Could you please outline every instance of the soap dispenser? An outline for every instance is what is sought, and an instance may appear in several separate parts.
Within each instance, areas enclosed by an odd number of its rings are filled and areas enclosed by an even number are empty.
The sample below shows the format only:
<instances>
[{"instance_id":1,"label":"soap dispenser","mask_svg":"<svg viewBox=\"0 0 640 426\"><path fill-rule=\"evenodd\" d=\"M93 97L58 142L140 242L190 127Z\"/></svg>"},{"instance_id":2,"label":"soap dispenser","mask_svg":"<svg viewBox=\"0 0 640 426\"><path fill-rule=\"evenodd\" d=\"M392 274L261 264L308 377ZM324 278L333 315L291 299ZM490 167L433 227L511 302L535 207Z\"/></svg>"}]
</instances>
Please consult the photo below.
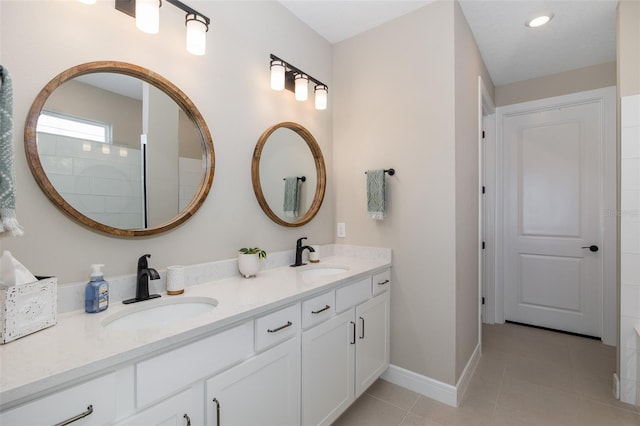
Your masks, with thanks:
<instances>
[{"instance_id":1,"label":"soap dispenser","mask_svg":"<svg viewBox=\"0 0 640 426\"><path fill-rule=\"evenodd\" d=\"M90 281L87 283L85 291L85 311L88 313L95 313L103 311L108 308L109 298L109 291L108 282L104 280L103 273L101 269L104 265L102 264L91 264L91 272Z\"/></svg>"}]
</instances>

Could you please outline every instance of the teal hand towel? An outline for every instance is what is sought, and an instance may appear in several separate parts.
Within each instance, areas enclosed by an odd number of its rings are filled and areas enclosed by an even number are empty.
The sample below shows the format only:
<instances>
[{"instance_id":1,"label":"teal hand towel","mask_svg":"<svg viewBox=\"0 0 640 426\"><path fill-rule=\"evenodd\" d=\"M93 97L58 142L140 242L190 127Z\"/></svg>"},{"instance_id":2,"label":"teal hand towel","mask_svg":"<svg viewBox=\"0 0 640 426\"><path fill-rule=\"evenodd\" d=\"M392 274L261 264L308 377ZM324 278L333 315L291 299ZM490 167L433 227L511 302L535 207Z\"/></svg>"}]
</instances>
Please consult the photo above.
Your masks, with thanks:
<instances>
[{"instance_id":1,"label":"teal hand towel","mask_svg":"<svg viewBox=\"0 0 640 426\"><path fill-rule=\"evenodd\" d=\"M377 170L367 170L367 211L369 217L378 220L384 219L385 211L385 174L383 169Z\"/></svg>"},{"instance_id":2,"label":"teal hand towel","mask_svg":"<svg viewBox=\"0 0 640 426\"><path fill-rule=\"evenodd\" d=\"M293 177L286 177L285 182L284 203L283 208L285 217L292 218L298 217L300 200L299 179L295 176Z\"/></svg>"},{"instance_id":3,"label":"teal hand towel","mask_svg":"<svg viewBox=\"0 0 640 426\"><path fill-rule=\"evenodd\" d=\"M16 218L15 181L13 142L13 96L12 83L7 69L0 65L0 175L0 235L7 234L14 236L22 235L23 232Z\"/></svg>"}]
</instances>

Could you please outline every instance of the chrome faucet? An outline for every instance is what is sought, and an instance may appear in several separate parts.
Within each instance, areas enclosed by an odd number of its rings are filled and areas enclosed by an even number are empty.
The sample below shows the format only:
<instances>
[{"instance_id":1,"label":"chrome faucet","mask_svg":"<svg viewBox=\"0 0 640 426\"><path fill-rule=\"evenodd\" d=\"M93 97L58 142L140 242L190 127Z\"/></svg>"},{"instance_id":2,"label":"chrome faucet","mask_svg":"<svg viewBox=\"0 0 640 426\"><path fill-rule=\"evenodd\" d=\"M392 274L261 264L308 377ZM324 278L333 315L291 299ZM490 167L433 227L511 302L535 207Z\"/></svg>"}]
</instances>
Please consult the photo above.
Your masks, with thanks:
<instances>
[{"instance_id":1,"label":"chrome faucet","mask_svg":"<svg viewBox=\"0 0 640 426\"><path fill-rule=\"evenodd\" d=\"M315 250L310 246L302 246L302 241L307 239L307 237L302 237L297 240L296 244L295 259L295 263L289 266L295 267L300 266L307 264L302 262L302 254L305 249L306 249L310 252L315 252Z\"/></svg>"},{"instance_id":2,"label":"chrome faucet","mask_svg":"<svg viewBox=\"0 0 640 426\"><path fill-rule=\"evenodd\" d=\"M148 267L147 258L151 258L151 254L145 254L138 259L137 274L136 297L134 298L123 301L124 305L161 297L160 294L149 294L149 279L154 280L161 278L156 270Z\"/></svg>"}]
</instances>

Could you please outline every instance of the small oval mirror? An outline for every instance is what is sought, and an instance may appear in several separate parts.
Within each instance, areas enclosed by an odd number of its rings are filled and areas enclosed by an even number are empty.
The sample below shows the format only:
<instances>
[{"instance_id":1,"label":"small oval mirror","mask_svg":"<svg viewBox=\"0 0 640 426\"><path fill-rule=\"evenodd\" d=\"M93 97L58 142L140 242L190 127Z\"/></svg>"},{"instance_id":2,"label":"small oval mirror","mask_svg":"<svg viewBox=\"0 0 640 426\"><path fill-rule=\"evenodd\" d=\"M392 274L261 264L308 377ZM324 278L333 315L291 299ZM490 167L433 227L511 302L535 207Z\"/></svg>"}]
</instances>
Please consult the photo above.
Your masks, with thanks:
<instances>
[{"instance_id":1,"label":"small oval mirror","mask_svg":"<svg viewBox=\"0 0 640 426\"><path fill-rule=\"evenodd\" d=\"M252 181L255 194L260 206L270 219L281 225L291 227L301 226L309 222L317 214L323 201L326 185L326 171L323 156L317 141L307 129L297 123L284 122L275 125L266 130L259 139L255 149L252 161Z\"/></svg>"},{"instance_id":2,"label":"small oval mirror","mask_svg":"<svg viewBox=\"0 0 640 426\"><path fill-rule=\"evenodd\" d=\"M65 70L48 83L36 98L28 115L25 131L25 148L30 169L40 187L55 205L78 222L102 232L123 236L153 235L178 226L192 216L204 201L211 187L214 173L214 153L212 139L204 119L189 98L178 88L160 75L138 66L121 62L103 61L84 64Z\"/></svg>"}]
</instances>

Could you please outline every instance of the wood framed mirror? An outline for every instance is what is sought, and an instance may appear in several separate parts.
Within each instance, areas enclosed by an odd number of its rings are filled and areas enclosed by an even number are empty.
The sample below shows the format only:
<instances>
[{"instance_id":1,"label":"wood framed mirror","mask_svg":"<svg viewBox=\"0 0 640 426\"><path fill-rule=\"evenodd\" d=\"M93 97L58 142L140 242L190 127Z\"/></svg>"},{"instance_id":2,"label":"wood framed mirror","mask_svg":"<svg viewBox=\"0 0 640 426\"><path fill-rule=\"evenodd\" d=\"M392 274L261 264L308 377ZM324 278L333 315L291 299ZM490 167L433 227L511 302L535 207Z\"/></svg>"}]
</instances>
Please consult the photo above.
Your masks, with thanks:
<instances>
[{"instance_id":1,"label":"wood framed mirror","mask_svg":"<svg viewBox=\"0 0 640 426\"><path fill-rule=\"evenodd\" d=\"M215 164L213 141L205 120L191 100L175 85L155 72L133 64L113 61L97 61L83 64L67 69L52 79L37 95L28 114L25 129L25 150L28 163L35 180L49 199L68 216L91 229L118 236L150 236L172 229L189 219L201 206L212 186Z\"/></svg>"},{"instance_id":2,"label":"wood framed mirror","mask_svg":"<svg viewBox=\"0 0 640 426\"><path fill-rule=\"evenodd\" d=\"M326 169L321 149L312 134L300 124L292 122L282 122L269 128L260 136L254 151L251 168L253 189L261 208L270 219L283 226L292 227L302 226L312 220L318 212L323 202L326 186ZM297 183L297 200L295 212L286 204L288 195L287 180Z\"/></svg>"}]
</instances>

